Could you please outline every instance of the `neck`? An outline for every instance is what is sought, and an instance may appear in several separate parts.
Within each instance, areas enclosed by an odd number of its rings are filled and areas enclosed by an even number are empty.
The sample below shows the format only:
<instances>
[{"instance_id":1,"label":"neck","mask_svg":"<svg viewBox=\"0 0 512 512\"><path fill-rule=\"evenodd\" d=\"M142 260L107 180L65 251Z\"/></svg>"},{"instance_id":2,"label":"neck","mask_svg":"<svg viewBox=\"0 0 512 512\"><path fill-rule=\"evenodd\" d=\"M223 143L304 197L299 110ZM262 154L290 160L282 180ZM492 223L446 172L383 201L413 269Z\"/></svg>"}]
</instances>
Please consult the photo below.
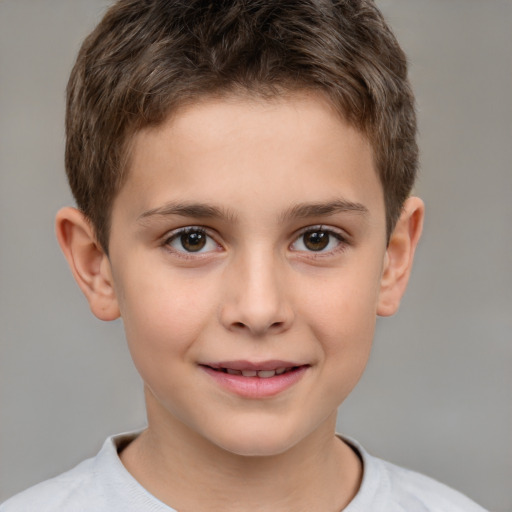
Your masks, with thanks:
<instances>
[{"instance_id":1,"label":"neck","mask_svg":"<svg viewBox=\"0 0 512 512\"><path fill-rule=\"evenodd\" d=\"M334 413L327 421L311 434L284 453L270 456L242 456L226 451L194 432L177 420L162 427L160 423L153 425L150 419L148 429L144 432L121 453L121 460L130 473L151 493L165 503L181 512L228 512L305 511L340 512L355 495L360 485L362 470L359 459L352 449L334 435L336 417Z\"/></svg>"}]
</instances>

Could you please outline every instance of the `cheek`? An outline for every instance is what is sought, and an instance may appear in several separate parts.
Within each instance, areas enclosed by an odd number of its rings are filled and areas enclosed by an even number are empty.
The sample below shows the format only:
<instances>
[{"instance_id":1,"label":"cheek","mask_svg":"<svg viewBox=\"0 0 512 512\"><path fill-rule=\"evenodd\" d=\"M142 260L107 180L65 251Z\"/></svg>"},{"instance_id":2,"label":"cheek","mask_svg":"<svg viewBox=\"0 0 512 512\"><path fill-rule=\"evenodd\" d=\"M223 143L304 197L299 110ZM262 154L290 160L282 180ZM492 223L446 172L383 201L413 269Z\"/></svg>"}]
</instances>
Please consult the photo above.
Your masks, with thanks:
<instances>
[{"instance_id":1,"label":"cheek","mask_svg":"<svg viewBox=\"0 0 512 512\"><path fill-rule=\"evenodd\" d=\"M159 276L150 276L146 275L146 279L128 280L130 284L121 291L120 307L129 347L136 366L145 363L159 365L169 362L169 355L186 354L198 340L202 332L214 313L214 290L203 282L200 290L197 289L197 282L174 275L163 277L164 273L159 272Z\"/></svg>"},{"instance_id":2,"label":"cheek","mask_svg":"<svg viewBox=\"0 0 512 512\"><path fill-rule=\"evenodd\" d=\"M320 343L324 367L331 376L333 391L346 395L357 382L365 367L369 357L374 335L379 287L379 269L369 273L366 266L366 272L353 268L346 274L340 272L325 281L324 286L309 294L309 298L304 307L304 312L310 320L309 324L314 336Z\"/></svg>"},{"instance_id":3,"label":"cheek","mask_svg":"<svg viewBox=\"0 0 512 512\"><path fill-rule=\"evenodd\" d=\"M336 346L344 340L348 343L352 340L363 339L372 334L375 325L380 284L380 269L375 265L370 267L361 264L361 268L337 269L312 286L308 286L308 293L303 295L308 298L303 304L303 314L310 318L311 322L319 331L319 339L332 338L339 340Z\"/></svg>"},{"instance_id":4,"label":"cheek","mask_svg":"<svg viewBox=\"0 0 512 512\"><path fill-rule=\"evenodd\" d=\"M343 297L339 300L334 300L322 308L317 309L317 321L315 325L317 339L322 340L322 346L325 358L328 364L332 362L336 366L342 365L348 368L360 366L362 360L364 365L370 350L374 334L376 318L375 308L368 305L361 296L352 294L352 298Z\"/></svg>"}]
</instances>

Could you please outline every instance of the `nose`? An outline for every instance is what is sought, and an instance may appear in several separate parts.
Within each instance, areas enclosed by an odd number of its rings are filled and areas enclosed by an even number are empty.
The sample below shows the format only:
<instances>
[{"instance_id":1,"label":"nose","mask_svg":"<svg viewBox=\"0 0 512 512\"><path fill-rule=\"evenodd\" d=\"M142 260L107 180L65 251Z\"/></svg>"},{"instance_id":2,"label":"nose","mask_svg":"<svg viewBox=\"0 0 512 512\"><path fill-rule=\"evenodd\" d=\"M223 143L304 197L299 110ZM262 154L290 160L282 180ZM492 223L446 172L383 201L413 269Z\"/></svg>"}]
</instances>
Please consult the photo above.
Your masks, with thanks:
<instances>
[{"instance_id":1,"label":"nose","mask_svg":"<svg viewBox=\"0 0 512 512\"><path fill-rule=\"evenodd\" d=\"M279 258L271 254L263 254L260 250L260 254L254 253L246 257L242 256L230 265L230 269L226 272L224 286L225 295L220 310L220 322L230 331L244 332L259 337L269 334L277 334L288 330L293 322L294 314L289 298L289 289L286 282L285 275L286 271L279 262Z\"/></svg>"}]
</instances>

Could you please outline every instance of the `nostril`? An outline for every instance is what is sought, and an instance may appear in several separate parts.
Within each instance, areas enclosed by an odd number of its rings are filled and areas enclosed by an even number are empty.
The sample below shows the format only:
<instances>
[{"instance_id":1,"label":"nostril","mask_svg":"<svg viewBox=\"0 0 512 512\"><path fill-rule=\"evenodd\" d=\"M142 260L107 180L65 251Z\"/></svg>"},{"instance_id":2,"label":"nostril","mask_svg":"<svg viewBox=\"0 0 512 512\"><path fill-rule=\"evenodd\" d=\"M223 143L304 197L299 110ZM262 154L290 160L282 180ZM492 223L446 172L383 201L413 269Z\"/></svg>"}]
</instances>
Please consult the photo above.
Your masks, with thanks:
<instances>
[{"instance_id":1,"label":"nostril","mask_svg":"<svg viewBox=\"0 0 512 512\"><path fill-rule=\"evenodd\" d=\"M281 328L284 324L284 322L278 321L280 322L275 322L269 325L271 326L267 327L270 329L277 329ZM231 325L233 325L233 327L240 329L244 329L248 326L244 323L242 322L235 322Z\"/></svg>"}]
</instances>

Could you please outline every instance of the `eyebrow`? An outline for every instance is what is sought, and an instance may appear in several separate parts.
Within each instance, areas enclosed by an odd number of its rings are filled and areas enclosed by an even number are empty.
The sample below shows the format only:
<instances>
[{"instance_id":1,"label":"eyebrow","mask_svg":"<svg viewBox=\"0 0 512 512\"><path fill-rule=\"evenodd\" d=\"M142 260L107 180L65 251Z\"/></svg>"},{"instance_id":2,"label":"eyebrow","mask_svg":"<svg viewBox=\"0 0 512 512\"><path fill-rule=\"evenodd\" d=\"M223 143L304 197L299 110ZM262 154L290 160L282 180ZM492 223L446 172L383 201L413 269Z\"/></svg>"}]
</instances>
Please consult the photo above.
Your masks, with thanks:
<instances>
[{"instance_id":1,"label":"eyebrow","mask_svg":"<svg viewBox=\"0 0 512 512\"><path fill-rule=\"evenodd\" d=\"M147 210L142 213L138 216L137 220L142 222L146 219L157 216L162 217L174 215L204 219L220 219L232 221L236 220L236 214L230 210L213 205L205 203L169 202L162 206ZM351 212L366 215L369 211L363 204L350 201L343 199L338 199L326 202L299 203L286 210L281 216L281 221L300 218L306 218L332 215L344 212Z\"/></svg>"},{"instance_id":2,"label":"eyebrow","mask_svg":"<svg viewBox=\"0 0 512 512\"><path fill-rule=\"evenodd\" d=\"M151 217L158 216L162 217L174 215L188 217L192 217L204 219L214 218L231 220L235 218L234 213L229 210L209 204L203 203L169 202L162 206L145 211L137 217L137 221L143 221Z\"/></svg>"},{"instance_id":3,"label":"eyebrow","mask_svg":"<svg viewBox=\"0 0 512 512\"><path fill-rule=\"evenodd\" d=\"M366 215L368 214L368 209L363 204L350 201L343 199L338 199L327 202L311 203L302 203L295 205L282 214L282 220L297 218L305 218L321 216L328 216L345 212L351 212Z\"/></svg>"}]
</instances>

